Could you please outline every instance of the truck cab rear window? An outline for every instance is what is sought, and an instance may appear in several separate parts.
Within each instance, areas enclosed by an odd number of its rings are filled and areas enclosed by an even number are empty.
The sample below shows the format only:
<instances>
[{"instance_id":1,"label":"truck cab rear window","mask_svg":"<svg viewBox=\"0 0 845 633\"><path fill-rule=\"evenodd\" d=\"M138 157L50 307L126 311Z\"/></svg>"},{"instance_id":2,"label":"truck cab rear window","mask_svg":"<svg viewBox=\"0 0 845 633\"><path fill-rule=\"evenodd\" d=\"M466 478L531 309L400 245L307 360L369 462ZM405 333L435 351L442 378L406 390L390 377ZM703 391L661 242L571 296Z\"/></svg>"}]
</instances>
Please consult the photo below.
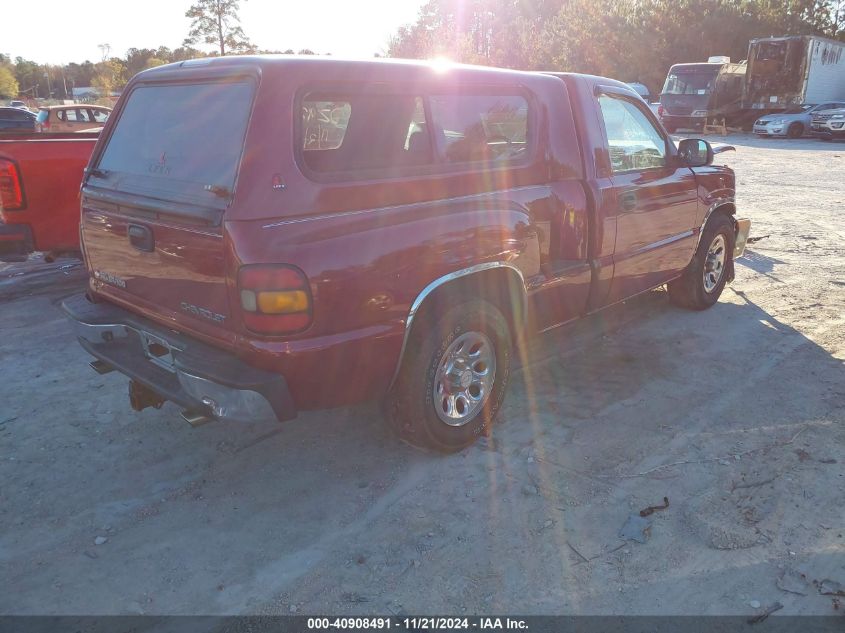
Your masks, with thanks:
<instances>
[{"instance_id":1,"label":"truck cab rear window","mask_svg":"<svg viewBox=\"0 0 845 633\"><path fill-rule=\"evenodd\" d=\"M242 151L254 88L250 81L194 84L140 86L133 90L108 141L98 164L100 170L165 181L178 181L201 185L201 189L209 187L228 189L233 187Z\"/></svg>"},{"instance_id":2,"label":"truck cab rear window","mask_svg":"<svg viewBox=\"0 0 845 633\"><path fill-rule=\"evenodd\" d=\"M323 173L351 172L375 170L391 171L453 163L491 162L520 158L527 150L528 102L521 96L473 95L443 95L428 97L402 94L366 93L331 94L314 92L306 95L301 102L300 136L304 162L310 170Z\"/></svg>"},{"instance_id":3,"label":"truck cab rear window","mask_svg":"<svg viewBox=\"0 0 845 633\"><path fill-rule=\"evenodd\" d=\"M528 104L522 96L470 95L450 95L431 97L431 111L439 137L437 144L446 161L450 163L511 160L524 154L527 148L527 134Z\"/></svg>"}]
</instances>

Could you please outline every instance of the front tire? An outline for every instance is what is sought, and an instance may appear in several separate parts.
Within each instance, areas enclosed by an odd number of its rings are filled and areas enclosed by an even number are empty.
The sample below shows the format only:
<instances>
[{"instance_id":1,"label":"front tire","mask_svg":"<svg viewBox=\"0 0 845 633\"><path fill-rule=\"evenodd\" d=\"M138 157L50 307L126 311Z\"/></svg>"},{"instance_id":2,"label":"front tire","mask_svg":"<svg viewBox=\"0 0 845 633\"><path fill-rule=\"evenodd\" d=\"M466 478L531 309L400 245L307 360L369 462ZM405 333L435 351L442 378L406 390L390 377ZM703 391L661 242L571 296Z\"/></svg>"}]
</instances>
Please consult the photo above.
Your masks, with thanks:
<instances>
[{"instance_id":1,"label":"front tire","mask_svg":"<svg viewBox=\"0 0 845 633\"><path fill-rule=\"evenodd\" d=\"M794 123L789 126L787 130L787 134L788 138L793 139L801 138L804 133L804 126L800 123Z\"/></svg>"},{"instance_id":2,"label":"front tire","mask_svg":"<svg viewBox=\"0 0 845 633\"><path fill-rule=\"evenodd\" d=\"M478 437L488 432L502 404L508 382L512 349L509 326L499 309L487 301L471 300L451 308L440 317L422 315L421 322L416 324L408 342L406 355L396 383L387 398L387 414L394 429L410 444L443 452L456 452L474 443Z\"/></svg>"},{"instance_id":3,"label":"front tire","mask_svg":"<svg viewBox=\"0 0 845 633\"><path fill-rule=\"evenodd\" d=\"M678 306L694 310L705 310L717 302L728 280L729 271L733 268L733 253L735 241L734 223L730 217L722 213L717 213L712 216L703 229L700 241L694 257L680 278L668 283L669 299Z\"/></svg>"}]
</instances>

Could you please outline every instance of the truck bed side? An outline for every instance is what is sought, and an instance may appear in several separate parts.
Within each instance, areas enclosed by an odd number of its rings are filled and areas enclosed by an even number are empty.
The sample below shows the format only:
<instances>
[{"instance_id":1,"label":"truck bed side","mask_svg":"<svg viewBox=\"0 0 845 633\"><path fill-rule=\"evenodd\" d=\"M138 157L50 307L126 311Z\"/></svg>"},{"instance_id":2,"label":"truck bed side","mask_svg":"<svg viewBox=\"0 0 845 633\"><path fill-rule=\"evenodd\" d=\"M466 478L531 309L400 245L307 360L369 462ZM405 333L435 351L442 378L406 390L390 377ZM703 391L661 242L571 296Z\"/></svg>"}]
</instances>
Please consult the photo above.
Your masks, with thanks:
<instances>
[{"instance_id":1,"label":"truck bed side","mask_svg":"<svg viewBox=\"0 0 845 633\"><path fill-rule=\"evenodd\" d=\"M24 207L19 210L0 210L0 219L8 226L21 225L27 227L32 236L34 250L49 252L75 252L79 250L79 191L84 169L87 164L97 138L96 134L57 135L58 138L41 134L36 134L12 140L0 140L0 159L10 160L16 165L24 194Z\"/></svg>"}]
</instances>

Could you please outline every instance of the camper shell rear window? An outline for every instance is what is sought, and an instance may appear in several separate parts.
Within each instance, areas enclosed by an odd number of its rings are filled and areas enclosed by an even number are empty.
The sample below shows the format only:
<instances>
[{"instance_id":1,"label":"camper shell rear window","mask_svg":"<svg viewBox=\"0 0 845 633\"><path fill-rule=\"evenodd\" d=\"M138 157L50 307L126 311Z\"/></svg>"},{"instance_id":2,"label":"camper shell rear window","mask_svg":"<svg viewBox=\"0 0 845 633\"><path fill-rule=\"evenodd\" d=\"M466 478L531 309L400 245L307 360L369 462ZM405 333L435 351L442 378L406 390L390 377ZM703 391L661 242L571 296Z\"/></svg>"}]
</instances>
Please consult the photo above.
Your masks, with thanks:
<instances>
[{"instance_id":1,"label":"camper shell rear window","mask_svg":"<svg viewBox=\"0 0 845 633\"><path fill-rule=\"evenodd\" d=\"M251 79L241 78L236 80L207 82L139 85L132 90L93 172L95 186L123 193L135 193L163 200L223 209L228 203L235 185L256 86Z\"/></svg>"}]
</instances>

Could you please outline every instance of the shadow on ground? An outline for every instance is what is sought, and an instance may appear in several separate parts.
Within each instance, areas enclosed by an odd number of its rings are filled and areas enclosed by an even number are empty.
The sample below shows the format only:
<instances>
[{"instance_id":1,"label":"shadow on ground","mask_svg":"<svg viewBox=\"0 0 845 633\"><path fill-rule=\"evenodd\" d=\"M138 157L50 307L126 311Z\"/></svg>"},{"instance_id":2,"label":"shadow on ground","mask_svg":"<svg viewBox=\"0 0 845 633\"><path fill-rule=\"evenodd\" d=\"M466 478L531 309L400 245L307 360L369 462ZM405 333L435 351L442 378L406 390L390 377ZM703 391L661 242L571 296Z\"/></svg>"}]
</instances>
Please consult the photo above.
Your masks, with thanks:
<instances>
[{"instance_id":1,"label":"shadow on ground","mask_svg":"<svg viewBox=\"0 0 845 633\"><path fill-rule=\"evenodd\" d=\"M799 536L791 532L800 519L841 524L842 460L826 463L843 439L839 420L845 396L842 361L736 292L703 314L671 308L662 292L654 292L537 339L525 350L494 434L456 456L426 454L401 444L388 434L375 404L303 415L280 426L214 424L191 430L171 405L137 414L128 410L123 377L88 373L85 354L73 344L67 324L45 296L22 297L6 304L0 357L17 365L0 384L0 397L7 411L0 423L0 481L0 555L10 591L0 597L2 613L342 613L505 612L518 606L523 613L651 613L661 604L670 612L728 613L740 608L729 599L716 603L698 588L710 583L720 591L732 581L750 583L742 569L766 566L790 546L810 554L830 546L831 535L814 528ZM621 541L617 532L630 513L669 496L671 508L656 515L646 545ZM749 497L736 492L755 480L772 479ZM799 493L806 480L813 492L809 498ZM813 457L801 460L798 447Z\"/></svg>"}]
</instances>

